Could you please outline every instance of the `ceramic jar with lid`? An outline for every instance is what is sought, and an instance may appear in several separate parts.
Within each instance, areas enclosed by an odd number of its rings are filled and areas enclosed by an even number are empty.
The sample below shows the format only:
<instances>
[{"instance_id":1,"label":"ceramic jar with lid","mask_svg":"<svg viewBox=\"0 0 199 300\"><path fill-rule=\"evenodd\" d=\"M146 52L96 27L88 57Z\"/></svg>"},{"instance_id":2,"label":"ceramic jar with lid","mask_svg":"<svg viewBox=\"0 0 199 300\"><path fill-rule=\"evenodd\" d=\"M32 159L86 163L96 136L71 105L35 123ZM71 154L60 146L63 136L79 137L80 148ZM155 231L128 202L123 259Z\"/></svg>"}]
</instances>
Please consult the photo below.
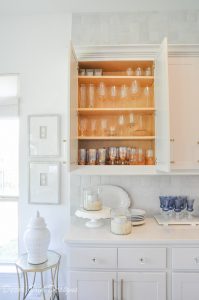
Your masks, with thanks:
<instances>
[{"instance_id":1,"label":"ceramic jar with lid","mask_svg":"<svg viewBox=\"0 0 199 300\"><path fill-rule=\"evenodd\" d=\"M46 226L45 220L40 215L39 211L37 211L36 217L33 217L30 222L24 234L24 241L28 255L28 262L31 264L39 264L43 263L47 261L47 254L48 248L50 241L50 233Z\"/></svg>"},{"instance_id":2,"label":"ceramic jar with lid","mask_svg":"<svg viewBox=\"0 0 199 300\"><path fill-rule=\"evenodd\" d=\"M132 229L131 219L131 215L129 210L124 208L120 208L116 209L112 209L111 212L111 232L118 235L126 235L131 233Z\"/></svg>"}]
</instances>

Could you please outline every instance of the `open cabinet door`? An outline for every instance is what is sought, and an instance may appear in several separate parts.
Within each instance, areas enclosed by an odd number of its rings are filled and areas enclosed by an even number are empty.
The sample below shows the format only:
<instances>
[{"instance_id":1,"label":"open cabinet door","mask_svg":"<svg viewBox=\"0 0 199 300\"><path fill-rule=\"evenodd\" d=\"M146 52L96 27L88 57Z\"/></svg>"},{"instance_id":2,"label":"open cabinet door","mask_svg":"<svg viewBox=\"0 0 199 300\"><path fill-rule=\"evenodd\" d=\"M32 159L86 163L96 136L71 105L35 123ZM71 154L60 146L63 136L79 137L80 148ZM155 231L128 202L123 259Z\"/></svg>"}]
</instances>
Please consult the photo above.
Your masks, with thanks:
<instances>
[{"instance_id":1,"label":"open cabinet door","mask_svg":"<svg viewBox=\"0 0 199 300\"><path fill-rule=\"evenodd\" d=\"M68 66L69 64L68 96L68 160L67 158L68 164L68 170L70 171L74 170L77 166L78 162L78 120L77 112L78 102L78 63L72 44L70 44L69 51L69 59Z\"/></svg>"},{"instance_id":2,"label":"open cabinet door","mask_svg":"<svg viewBox=\"0 0 199 300\"><path fill-rule=\"evenodd\" d=\"M160 46L160 49L155 62L155 95L156 117L156 150L157 166L157 170L169 172L170 168L170 131L169 108L169 95L168 72L168 50L167 39L165 38Z\"/></svg>"}]
</instances>

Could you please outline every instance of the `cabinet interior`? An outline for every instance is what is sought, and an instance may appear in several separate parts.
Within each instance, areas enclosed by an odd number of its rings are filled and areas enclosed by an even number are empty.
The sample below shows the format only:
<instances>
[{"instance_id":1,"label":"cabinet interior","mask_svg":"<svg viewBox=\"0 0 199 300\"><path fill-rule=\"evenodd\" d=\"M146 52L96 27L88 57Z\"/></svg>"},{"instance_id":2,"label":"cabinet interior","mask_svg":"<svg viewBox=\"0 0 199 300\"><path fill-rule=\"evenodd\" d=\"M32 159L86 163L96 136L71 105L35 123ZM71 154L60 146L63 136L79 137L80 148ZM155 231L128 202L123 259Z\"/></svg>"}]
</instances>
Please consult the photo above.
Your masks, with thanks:
<instances>
[{"instance_id":1,"label":"cabinet interior","mask_svg":"<svg viewBox=\"0 0 199 300\"><path fill-rule=\"evenodd\" d=\"M132 148L141 148L144 150L152 149L155 158L155 116L154 93L154 60L132 61L85 61L79 62L78 91L78 149L93 149L112 147L119 147L124 146ZM84 74L84 70L91 70L91 74ZM92 70L98 70L98 74L92 74ZM141 69L142 75L138 74L137 68ZM147 67L151 74L146 73ZM102 74L99 74L99 69L102 70Z\"/></svg>"}]
</instances>

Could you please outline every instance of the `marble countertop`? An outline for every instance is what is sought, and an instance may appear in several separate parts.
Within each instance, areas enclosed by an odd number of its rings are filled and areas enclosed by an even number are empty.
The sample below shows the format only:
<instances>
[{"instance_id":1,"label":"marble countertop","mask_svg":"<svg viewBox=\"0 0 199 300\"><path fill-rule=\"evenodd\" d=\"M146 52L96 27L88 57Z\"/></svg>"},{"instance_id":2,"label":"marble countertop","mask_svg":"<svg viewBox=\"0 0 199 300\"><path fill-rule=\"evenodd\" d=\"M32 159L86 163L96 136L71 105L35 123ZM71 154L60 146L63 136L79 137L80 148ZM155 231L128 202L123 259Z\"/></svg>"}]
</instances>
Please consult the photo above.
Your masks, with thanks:
<instances>
[{"instance_id":1,"label":"marble countertop","mask_svg":"<svg viewBox=\"0 0 199 300\"><path fill-rule=\"evenodd\" d=\"M98 244L119 245L123 244L127 245L136 244L181 244L195 244L199 245L199 226L183 225L173 225L167 226L159 225L154 218L147 218L145 224L138 226L134 226L132 229L132 233L128 235L115 235L110 232L110 220L106 221L105 225L99 228L93 229L85 227L85 220L75 218L72 222L68 231L64 237L64 242L71 245L80 244L90 244Z\"/></svg>"}]
</instances>

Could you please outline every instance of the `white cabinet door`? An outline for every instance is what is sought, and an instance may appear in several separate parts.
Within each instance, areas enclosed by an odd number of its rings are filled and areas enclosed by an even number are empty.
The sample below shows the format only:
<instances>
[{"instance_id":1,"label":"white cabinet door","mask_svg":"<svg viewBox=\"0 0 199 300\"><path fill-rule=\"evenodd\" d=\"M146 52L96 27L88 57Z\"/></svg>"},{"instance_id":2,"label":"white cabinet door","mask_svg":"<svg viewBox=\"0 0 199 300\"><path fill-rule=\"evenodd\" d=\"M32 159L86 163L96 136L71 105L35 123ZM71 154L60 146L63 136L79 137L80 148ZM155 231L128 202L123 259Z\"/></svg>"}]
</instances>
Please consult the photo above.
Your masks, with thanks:
<instances>
[{"instance_id":1,"label":"white cabinet door","mask_svg":"<svg viewBox=\"0 0 199 300\"><path fill-rule=\"evenodd\" d=\"M157 165L157 169L161 171L170 171L170 145L169 112L169 97L168 74L168 52L167 39L165 38L160 47L160 50L157 57L155 61L155 87L154 85L155 93L156 119L156 149Z\"/></svg>"},{"instance_id":2,"label":"white cabinet door","mask_svg":"<svg viewBox=\"0 0 199 300\"><path fill-rule=\"evenodd\" d=\"M116 299L116 292L115 294L116 286L116 272L92 272L76 271L74 272L69 272L68 280L69 286L68 300L112 300Z\"/></svg>"},{"instance_id":3,"label":"white cabinet door","mask_svg":"<svg viewBox=\"0 0 199 300\"><path fill-rule=\"evenodd\" d=\"M199 298L199 273L174 273L172 276L172 300L198 300Z\"/></svg>"},{"instance_id":4,"label":"white cabinet door","mask_svg":"<svg viewBox=\"0 0 199 300\"><path fill-rule=\"evenodd\" d=\"M147 273L141 272L119 272L118 275L118 290L119 300L142 300L146 299L155 300L166 300L166 273L160 272Z\"/></svg>"},{"instance_id":5,"label":"white cabinet door","mask_svg":"<svg viewBox=\"0 0 199 300\"><path fill-rule=\"evenodd\" d=\"M73 48L71 44L70 46L69 53L69 72L68 76L69 80L68 89L69 94L68 95L68 105L67 109L68 117L67 115L68 121L68 159L68 169L71 171L75 168L77 167L78 159L78 121L77 111L78 103L78 62Z\"/></svg>"},{"instance_id":6,"label":"white cabinet door","mask_svg":"<svg viewBox=\"0 0 199 300\"><path fill-rule=\"evenodd\" d=\"M199 71L199 58L195 57L174 57L169 59L169 76L170 98L171 133L171 153L172 169L199 169L199 123L198 119L199 105L199 89L198 85Z\"/></svg>"}]
</instances>

